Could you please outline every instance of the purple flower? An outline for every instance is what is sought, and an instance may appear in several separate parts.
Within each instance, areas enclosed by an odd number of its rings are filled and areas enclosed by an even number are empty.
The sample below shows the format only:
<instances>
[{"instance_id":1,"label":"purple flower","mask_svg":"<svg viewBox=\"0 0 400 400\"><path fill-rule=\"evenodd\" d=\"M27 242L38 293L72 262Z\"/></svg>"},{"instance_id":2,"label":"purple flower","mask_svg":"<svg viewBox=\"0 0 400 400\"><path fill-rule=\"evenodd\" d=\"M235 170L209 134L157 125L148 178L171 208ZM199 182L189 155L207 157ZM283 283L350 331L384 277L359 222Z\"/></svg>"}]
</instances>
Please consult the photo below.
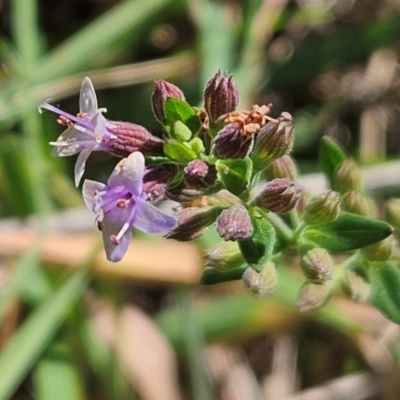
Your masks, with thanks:
<instances>
[{"instance_id":1,"label":"purple flower","mask_svg":"<svg viewBox=\"0 0 400 400\"><path fill-rule=\"evenodd\" d=\"M82 83L80 93L80 111L78 115L74 116L59 109L47 103L46 101L39 106L39 111L46 109L56 113L60 116L59 123L68 127L58 138L56 142L50 142L54 147L52 154L61 157L73 155L79 153L75 166L75 184L78 186L84 172L85 164L92 151L105 150L110 150L110 147L104 142L117 137L106 128L114 126L106 120L102 113L107 111L105 108L98 108L97 99L92 82L87 76Z\"/></svg>"},{"instance_id":2,"label":"purple flower","mask_svg":"<svg viewBox=\"0 0 400 400\"><path fill-rule=\"evenodd\" d=\"M104 216L98 225L102 233L107 259L114 262L120 261L126 252L132 237L132 226L147 233L153 233L170 230L177 224L177 217L166 214L145 200L147 196L143 191L143 178L145 165L144 156L139 152L134 152L118 163L108 180L107 184L85 179L83 186L83 196L86 204L94 213Z\"/></svg>"}]
</instances>

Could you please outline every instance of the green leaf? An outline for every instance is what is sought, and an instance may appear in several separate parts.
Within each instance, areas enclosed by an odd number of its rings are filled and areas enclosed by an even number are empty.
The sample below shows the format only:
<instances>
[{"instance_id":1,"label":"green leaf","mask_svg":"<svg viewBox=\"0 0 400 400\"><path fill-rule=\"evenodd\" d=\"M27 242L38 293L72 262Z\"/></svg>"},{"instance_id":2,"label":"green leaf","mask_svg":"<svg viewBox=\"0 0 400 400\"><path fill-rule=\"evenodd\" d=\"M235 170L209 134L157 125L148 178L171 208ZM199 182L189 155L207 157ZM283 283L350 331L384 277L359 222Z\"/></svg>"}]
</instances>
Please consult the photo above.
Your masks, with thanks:
<instances>
[{"instance_id":1,"label":"green leaf","mask_svg":"<svg viewBox=\"0 0 400 400\"><path fill-rule=\"evenodd\" d=\"M1 378L0 393L0 400L8 400L43 351L47 346L64 319L69 308L78 300L88 281L88 272L86 268L80 268L70 276L63 286L32 314L25 322L9 342L2 352L0 358L0 374Z\"/></svg>"},{"instance_id":2,"label":"green leaf","mask_svg":"<svg viewBox=\"0 0 400 400\"><path fill-rule=\"evenodd\" d=\"M345 153L337 142L333 139L326 136L321 139L319 150L319 161L321 169L328 181L331 188L334 186L334 173L339 164L347 158Z\"/></svg>"},{"instance_id":3,"label":"green leaf","mask_svg":"<svg viewBox=\"0 0 400 400\"><path fill-rule=\"evenodd\" d=\"M275 230L270 222L263 218L252 218L253 230L252 236L246 239L237 242L244 258L250 267L259 272L262 270L271 256L273 251L276 238Z\"/></svg>"},{"instance_id":4,"label":"green leaf","mask_svg":"<svg viewBox=\"0 0 400 400\"><path fill-rule=\"evenodd\" d=\"M375 243L388 237L392 232L392 227L384 221L369 218L352 213L342 212L338 218L334 221L329 223L311 226L306 228L302 235L304 239L330 251L337 252L353 250Z\"/></svg>"},{"instance_id":5,"label":"green leaf","mask_svg":"<svg viewBox=\"0 0 400 400\"><path fill-rule=\"evenodd\" d=\"M168 133L170 133L172 138L172 132L174 128L175 123L179 121L188 128L191 134L195 134L200 128L200 121L197 115L196 110L185 101L180 99L174 98L168 98L164 105L164 110L166 122L165 121L164 125ZM183 140L188 140L193 135L191 135L186 139ZM186 131L186 135L188 134Z\"/></svg>"},{"instance_id":6,"label":"green leaf","mask_svg":"<svg viewBox=\"0 0 400 400\"><path fill-rule=\"evenodd\" d=\"M183 143L175 140L171 140L164 144L163 150L165 154L173 160L177 161L177 162L185 164L197 158L197 156L195 152Z\"/></svg>"},{"instance_id":7,"label":"green leaf","mask_svg":"<svg viewBox=\"0 0 400 400\"><path fill-rule=\"evenodd\" d=\"M388 318L395 323L400 324L400 269L386 262L381 262L379 263L371 263L369 274L369 278L371 289L370 301Z\"/></svg>"},{"instance_id":8,"label":"green leaf","mask_svg":"<svg viewBox=\"0 0 400 400\"><path fill-rule=\"evenodd\" d=\"M242 194L249 186L250 181L252 172L252 163L251 158L247 157L243 159L237 159L217 160L216 167L220 181L224 184L225 188L232 193L238 196Z\"/></svg>"},{"instance_id":9,"label":"green leaf","mask_svg":"<svg viewBox=\"0 0 400 400\"><path fill-rule=\"evenodd\" d=\"M169 131L170 137L179 141L185 141L190 140L191 136L192 138L192 133L188 127L182 122L178 120L178 121L173 122Z\"/></svg>"},{"instance_id":10,"label":"green leaf","mask_svg":"<svg viewBox=\"0 0 400 400\"><path fill-rule=\"evenodd\" d=\"M247 267L248 266L244 266L233 270L221 271L217 269L210 267L206 267L202 275L201 280L201 284L208 285L216 284L229 281L241 279L243 274Z\"/></svg>"}]
</instances>

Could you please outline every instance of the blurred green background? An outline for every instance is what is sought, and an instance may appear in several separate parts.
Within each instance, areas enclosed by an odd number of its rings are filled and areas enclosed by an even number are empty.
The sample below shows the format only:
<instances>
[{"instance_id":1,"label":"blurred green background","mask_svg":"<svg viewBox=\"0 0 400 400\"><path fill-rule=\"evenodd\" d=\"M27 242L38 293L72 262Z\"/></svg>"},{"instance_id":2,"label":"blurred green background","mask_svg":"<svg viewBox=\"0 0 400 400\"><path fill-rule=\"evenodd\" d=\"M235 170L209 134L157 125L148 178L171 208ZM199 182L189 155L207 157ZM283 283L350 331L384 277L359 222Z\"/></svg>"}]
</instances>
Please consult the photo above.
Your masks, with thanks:
<instances>
[{"instance_id":1,"label":"blurred green background","mask_svg":"<svg viewBox=\"0 0 400 400\"><path fill-rule=\"evenodd\" d=\"M273 116L287 110L295 117L295 158L302 173L316 172L318 139L326 134L335 138L364 165L395 160L400 152L398 129L400 122L399 96L400 2L396 0L124 0L41 0L9 0L0 3L0 399L224 399L308 399L306 390L322 390L319 398L396 399L400 330L366 305L357 306L342 298L312 315L300 314L294 304L301 281L296 276L281 270L282 285L271 298L258 300L245 294L240 284L225 284L211 289L198 286L196 278L183 279L178 268L167 278L153 274L145 259L136 262L148 267L136 275L108 267L106 276L91 267L97 263L98 245L88 247L85 260L75 265L60 255L69 242L57 236L48 246L48 238L57 233L71 234L84 231L92 236L94 224L81 226L80 214L61 214L67 210L82 210L81 192L73 186L72 172L75 159L52 159L48 142L56 139L62 130L51 113L39 114L36 107L46 98L72 114L78 112L78 92L83 77L90 76L97 91L99 106L108 108L107 118L139 123L161 137L161 129L153 117L149 100L155 79L167 79L183 90L189 103L201 107L204 84L219 70L232 72L241 92L241 109L251 105L273 103ZM89 161L85 176L104 181L117 160L106 154L95 154ZM400 167L390 163L375 190L396 192L391 183ZM212 233L195 245L201 249L213 242ZM158 262L162 268L164 250L160 250ZM333 379L326 391L322 385ZM75 248L65 250L73 255Z\"/></svg>"}]
</instances>

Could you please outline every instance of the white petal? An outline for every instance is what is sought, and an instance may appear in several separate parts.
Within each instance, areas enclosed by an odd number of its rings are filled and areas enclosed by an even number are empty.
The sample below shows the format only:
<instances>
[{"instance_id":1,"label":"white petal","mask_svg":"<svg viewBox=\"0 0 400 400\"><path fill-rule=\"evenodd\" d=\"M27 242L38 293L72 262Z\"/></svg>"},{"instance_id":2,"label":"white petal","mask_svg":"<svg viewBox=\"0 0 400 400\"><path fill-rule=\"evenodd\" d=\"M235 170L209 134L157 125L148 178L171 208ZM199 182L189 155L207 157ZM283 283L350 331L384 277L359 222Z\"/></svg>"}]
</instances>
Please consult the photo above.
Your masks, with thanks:
<instances>
[{"instance_id":1,"label":"white petal","mask_svg":"<svg viewBox=\"0 0 400 400\"><path fill-rule=\"evenodd\" d=\"M103 183L91 180L85 180L83 184L82 191L83 198L86 205L89 209L97 214L98 213L97 206L95 198L95 194L104 190L104 189L108 186Z\"/></svg>"},{"instance_id":2,"label":"white petal","mask_svg":"<svg viewBox=\"0 0 400 400\"><path fill-rule=\"evenodd\" d=\"M88 149L82 150L79 154L79 155L75 164L74 172L75 178L75 183L76 187L78 187L84 172L86 160L87 160L93 149L94 148L90 148Z\"/></svg>"},{"instance_id":3,"label":"white petal","mask_svg":"<svg viewBox=\"0 0 400 400\"><path fill-rule=\"evenodd\" d=\"M80 112L90 114L88 115L93 116L98 108L97 99L95 91L92 83L89 77L85 77L82 83L80 93L80 98L79 102L80 106Z\"/></svg>"}]
</instances>

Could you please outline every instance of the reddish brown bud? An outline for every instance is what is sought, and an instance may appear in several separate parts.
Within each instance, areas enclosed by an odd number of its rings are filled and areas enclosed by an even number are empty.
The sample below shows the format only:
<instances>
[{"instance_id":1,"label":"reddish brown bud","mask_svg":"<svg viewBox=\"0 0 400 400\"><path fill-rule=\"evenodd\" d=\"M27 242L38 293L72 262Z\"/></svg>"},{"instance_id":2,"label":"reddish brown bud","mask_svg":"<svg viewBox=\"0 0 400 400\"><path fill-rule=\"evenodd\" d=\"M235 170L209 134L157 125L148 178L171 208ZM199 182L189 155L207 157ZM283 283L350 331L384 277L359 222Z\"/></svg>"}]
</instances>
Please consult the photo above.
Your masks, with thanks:
<instances>
[{"instance_id":1,"label":"reddish brown bud","mask_svg":"<svg viewBox=\"0 0 400 400\"><path fill-rule=\"evenodd\" d=\"M108 121L111 123L106 127L110 132L116 135L116 139L110 139L105 143L111 148L111 152L119 156L125 157L134 152L138 151L142 153L146 156L160 156L164 155L163 149L164 141L157 137L152 135L147 129L140 125L128 122L116 121Z\"/></svg>"},{"instance_id":2,"label":"reddish brown bud","mask_svg":"<svg viewBox=\"0 0 400 400\"><path fill-rule=\"evenodd\" d=\"M146 193L148 196L148 200L155 200L159 199L163 197L167 187L168 183L177 175L178 169L176 165L171 163L156 165L146 167L145 172L143 178L143 193Z\"/></svg>"},{"instance_id":3,"label":"reddish brown bud","mask_svg":"<svg viewBox=\"0 0 400 400\"><path fill-rule=\"evenodd\" d=\"M185 203L190 202L204 196L204 192L205 191L193 188L190 188L183 182L178 185L172 188L168 188L165 192L165 197L171 200L181 203Z\"/></svg>"},{"instance_id":4,"label":"reddish brown bud","mask_svg":"<svg viewBox=\"0 0 400 400\"><path fill-rule=\"evenodd\" d=\"M233 241L242 240L248 238L252 233L253 229L250 217L245 207L241 205L235 205L221 212L221 213L217 219L217 230L220 236L226 241Z\"/></svg>"},{"instance_id":5,"label":"reddish brown bud","mask_svg":"<svg viewBox=\"0 0 400 400\"><path fill-rule=\"evenodd\" d=\"M244 158L252 151L254 143L254 135L243 135L241 127L239 123L230 123L220 130L214 142L215 150L218 156L225 159L229 159Z\"/></svg>"},{"instance_id":6,"label":"reddish brown bud","mask_svg":"<svg viewBox=\"0 0 400 400\"><path fill-rule=\"evenodd\" d=\"M221 207L206 207L202 208L192 207L181 209L177 214L178 222L175 228L174 228L165 235L166 238L181 241L190 241L196 239L204 233L210 225L214 223L221 211Z\"/></svg>"},{"instance_id":7,"label":"reddish brown bud","mask_svg":"<svg viewBox=\"0 0 400 400\"><path fill-rule=\"evenodd\" d=\"M300 191L295 184L287 179L275 179L272 181L267 183L265 187L259 195L254 200L255 205L270 211L278 213L285 213L293 209L301 196Z\"/></svg>"},{"instance_id":8,"label":"reddish brown bud","mask_svg":"<svg viewBox=\"0 0 400 400\"><path fill-rule=\"evenodd\" d=\"M211 187L215 184L217 176L216 170L215 166L200 160L195 160L188 163L184 170L184 179L187 186L192 188L201 190Z\"/></svg>"},{"instance_id":9,"label":"reddish brown bud","mask_svg":"<svg viewBox=\"0 0 400 400\"><path fill-rule=\"evenodd\" d=\"M284 111L276 121L271 121L264 125L259 131L251 157L253 161L253 165L254 169L260 171L267 167L271 162L288 153L289 153L293 145L293 133L292 116Z\"/></svg>"},{"instance_id":10,"label":"reddish brown bud","mask_svg":"<svg viewBox=\"0 0 400 400\"><path fill-rule=\"evenodd\" d=\"M268 167L264 169L264 175L267 180L272 180L276 178L284 179L284 178L288 179L292 181L296 181L297 177L297 169L295 164L292 158L288 155L285 155L273 161Z\"/></svg>"},{"instance_id":11,"label":"reddish brown bud","mask_svg":"<svg viewBox=\"0 0 400 400\"><path fill-rule=\"evenodd\" d=\"M185 99L182 91L176 86L166 81L162 80L156 80L154 90L151 96L151 101L153 112L157 120L162 123L165 121L164 106L165 103L168 98L177 98L183 100Z\"/></svg>"},{"instance_id":12,"label":"reddish brown bud","mask_svg":"<svg viewBox=\"0 0 400 400\"><path fill-rule=\"evenodd\" d=\"M204 106L211 122L215 121L222 115L236 110L239 102L239 92L236 84L233 79L232 75L228 75L219 71L212 79L207 82L204 93Z\"/></svg>"}]
</instances>

